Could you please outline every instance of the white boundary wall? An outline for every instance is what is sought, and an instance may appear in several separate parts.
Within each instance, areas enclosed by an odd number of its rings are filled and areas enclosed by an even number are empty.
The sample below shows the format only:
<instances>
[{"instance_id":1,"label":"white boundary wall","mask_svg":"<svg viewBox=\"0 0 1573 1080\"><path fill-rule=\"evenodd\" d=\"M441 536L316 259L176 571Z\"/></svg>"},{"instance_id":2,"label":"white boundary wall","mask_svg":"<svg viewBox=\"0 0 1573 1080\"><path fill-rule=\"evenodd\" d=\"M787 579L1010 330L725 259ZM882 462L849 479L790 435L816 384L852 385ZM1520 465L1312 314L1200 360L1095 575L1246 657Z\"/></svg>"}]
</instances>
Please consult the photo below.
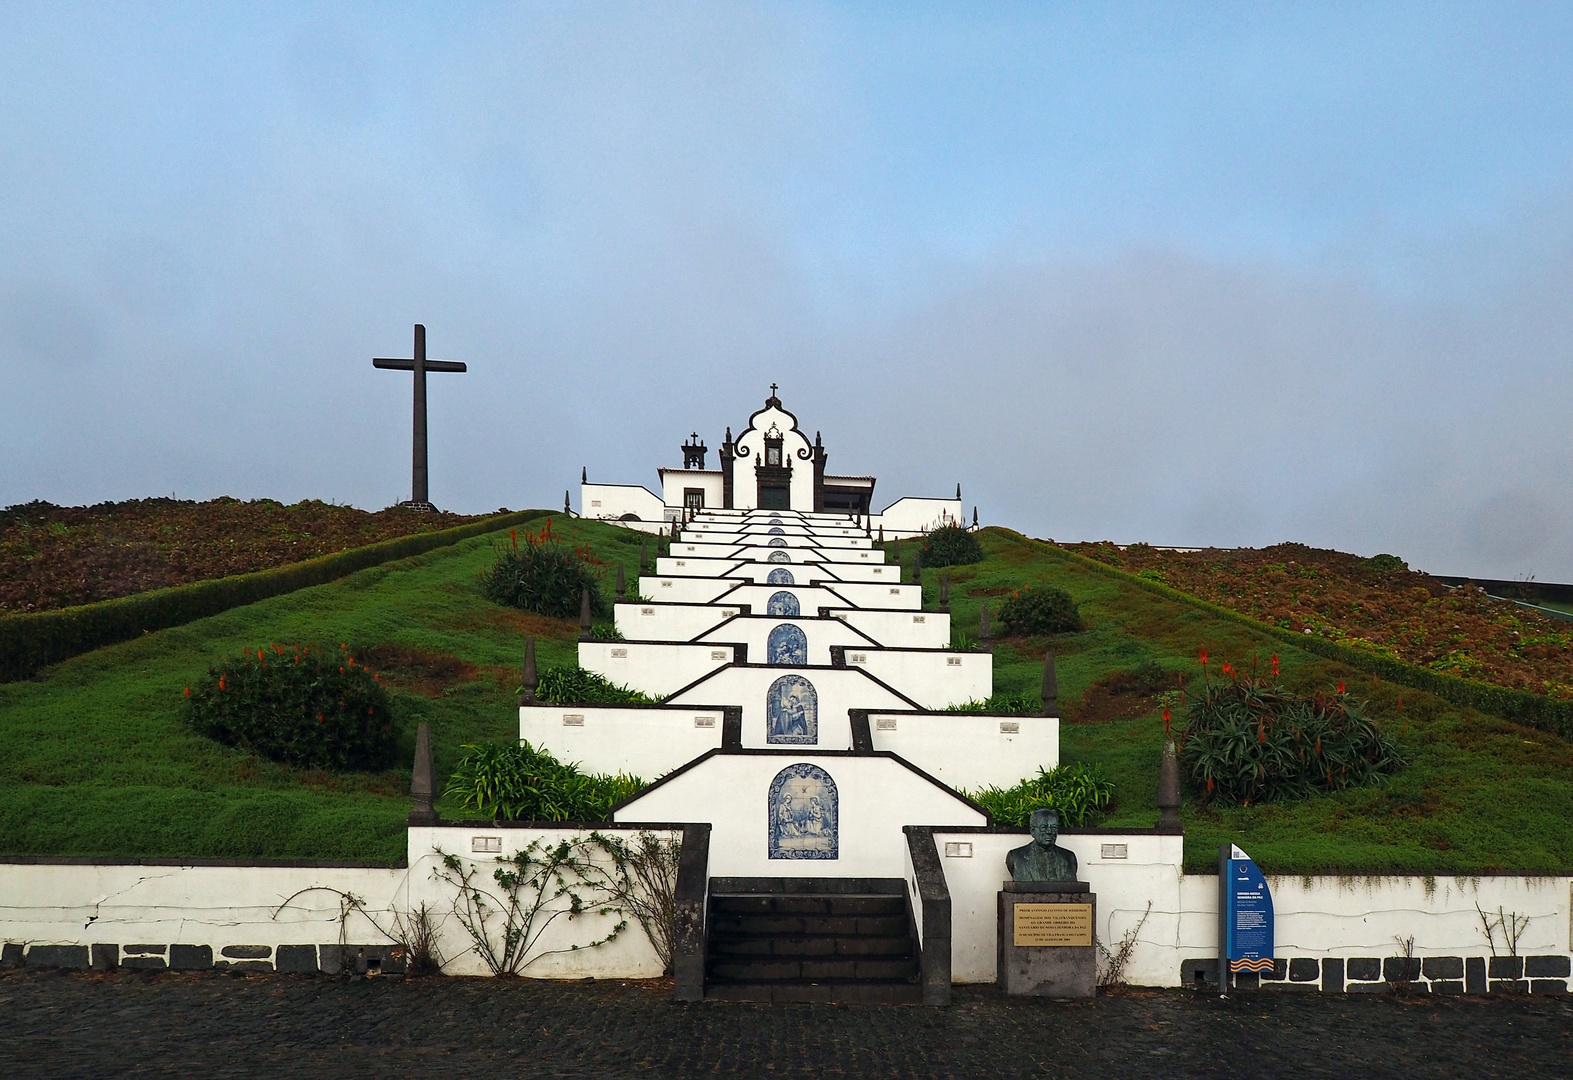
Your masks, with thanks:
<instances>
[{"instance_id":1,"label":"white boundary wall","mask_svg":"<svg viewBox=\"0 0 1573 1080\"><path fill-rule=\"evenodd\" d=\"M993 693L992 654L984 652L884 649L858 649L849 646L845 653L847 665L860 667L884 682L898 689L926 709L941 710L975 701L986 701ZM991 747L996 751L1008 749L1004 747Z\"/></svg>"},{"instance_id":2,"label":"white boundary wall","mask_svg":"<svg viewBox=\"0 0 1573 1080\"><path fill-rule=\"evenodd\" d=\"M520 707L520 738L538 749L545 749L561 762L575 764L586 773L635 775L649 782L722 745L723 711L717 708L629 706L539 705Z\"/></svg>"},{"instance_id":3,"label":"white boundary wall","mask_svg":"<svg viewBox=\"0 0 1573 1080\"><path fill-rule=\"evenodd\" d=\"M708 643L702 644L629 641L591 641L578 643L578 663L581 668L601 675L613 683L659 698L671 694L734 660L733 648L726 644Z\"/></svg>"},{"instance_id":4,"label":"white boundary wall","mask_svg":"<svg viewBox=\"0 0 1573 1080\"><path fill-rule=\"evenodd\" d=\"M1059 762L1059 718L965 713L897 713L869 710L869 726L874 750L894 752L953 788L975 791L988 785L1009 788L1024 779L1036 776L1039 767L1052 768Z\"/></svg>"}]
</instances>

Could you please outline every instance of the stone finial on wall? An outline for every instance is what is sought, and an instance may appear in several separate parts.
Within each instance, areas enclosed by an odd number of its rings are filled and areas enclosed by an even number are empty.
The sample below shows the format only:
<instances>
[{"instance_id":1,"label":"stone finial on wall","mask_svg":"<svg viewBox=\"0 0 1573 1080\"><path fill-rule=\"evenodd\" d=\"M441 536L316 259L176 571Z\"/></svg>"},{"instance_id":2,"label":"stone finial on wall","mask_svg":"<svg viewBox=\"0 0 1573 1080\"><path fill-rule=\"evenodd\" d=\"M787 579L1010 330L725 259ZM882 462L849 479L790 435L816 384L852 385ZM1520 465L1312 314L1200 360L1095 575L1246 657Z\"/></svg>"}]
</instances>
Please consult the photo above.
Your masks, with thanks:
<instances>
[{"instance_id":1,"label":"stone finial on wall","mask_svg":"<svg viewBox=\"0 0 1573 1080\"><path fill-rule=\"evenodd\" d=\"M408 817L408 825L413 826L427 826L436 824L440 818L434 808L435 788L435 768L429 724L424 722L418 725L411 788L413 807Z\"/></svg>"},{"instance_id":2,"label":"stone finial on wall","mask_svg":"<svg viewBox=\"0 0 1573 1080\"><path fill-rule=\"evenodd\" d=\"M579 641L591 641L592 625L592 613L589 587L585 586L582 590L582 595L579 622L580 632Z\"/></svg>"},{"instance_id":3,"label":"stone finial on wall","mask_svg":"<svg viewBox=\"0 0 1573 1080\"><path fill-rule=\"evenodd\" d=\"M532 705L536 703L536 692L539 681L536 662L535 641L534 637L527 637L525 643L525 648L519 702L519 706Z\"/></svg>"},{"instance_id":4,"label":"stone finial on wall","mask_svg":"<svg viewBox=\"0 0 1573 1080\"><path fill-rule=\"evenodd\" d=\"M1181 804L1180 778L1176 746L1173 740L1167 740L1161 758L1157 800L1161 815L1156 826L1159 830L1179 832L1183 827L1179 812Z\"/></svg>"},{"instance_id":5,"label":"stone finial on wall","mask_svg":"<svg viewBox=\"0 0 1573 1080\"><path fill-rule=\"evenodd\" d=\"M1045 652L1042 686L1043 716L1056 716L1058 711L1057 690L1057 676L1054 653L1051 649Z\"/></svg>"}]
</instances>

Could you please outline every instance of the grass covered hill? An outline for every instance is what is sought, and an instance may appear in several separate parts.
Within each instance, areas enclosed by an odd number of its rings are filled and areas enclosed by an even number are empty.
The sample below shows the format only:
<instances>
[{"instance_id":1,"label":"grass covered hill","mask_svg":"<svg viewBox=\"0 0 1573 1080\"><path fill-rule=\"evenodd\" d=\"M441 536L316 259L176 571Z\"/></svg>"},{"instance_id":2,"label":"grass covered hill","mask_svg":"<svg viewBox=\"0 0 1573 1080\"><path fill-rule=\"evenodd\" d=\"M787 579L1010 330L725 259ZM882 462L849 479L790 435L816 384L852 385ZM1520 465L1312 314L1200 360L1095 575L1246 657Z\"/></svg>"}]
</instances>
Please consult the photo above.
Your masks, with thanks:
<instances>
[{"instance_id":1,"label":"grass covered hill","mask_svg":"<svg viewBox=\"0 0 1573 1080\"><path fill-rule=\"evenodd\" d=\"M1573 625L1471 587L1449 588L1430 575L1413 571L1394 555L1366 557L1290 543L1259 549L1165 550L1138 543L1123 548L1104 542L1068 545L1068 549L1098 561L1174 587L1278 627L1425 667L1437 672L1567 700L1573 698Z\"/></svg>"},{"instance_id":2,"label":"grass covered hill","mask_svg":"<svg viewBox=\"0 0 1573 1080\"><path fill-rule=\"evenodd\" d=\"M339 774L281 766L200 738L181 724L182 694L218 659L271 643L345 644L384 676L402 732L398 761L410 760L415 723L432 723L440 776L448 775L466 742L517 738L514 695L524 635L537 637L542 666L573 662L575 625L499 607L483 598L478 581L504 531L79 656L24 682L0 685L0 852L7 854L397 860L403 855L409 767L373 774ZM1198 870L1215 865L1217 844L1233 839L1271 872L1423 873L1566 870L1573 865L1573 749L1566 741L1381 680L1132 581L1069 552L1002 529L986 529L983 563L947 569L957 640L976 638L980 608L1028 584L1063 588L1077 600L1085 629L1048 638L995 640L996 689L1036 698L1045 646L1057 651L1063 713L1062 760L1098 763L1116 782L1115 802L1103 825L1148 827L1156 820L1157 767L1164 733L1157 694L1200 677L1199 653L1245 665L1278 655L1286 685L1298 691L1328 690L1343 679L1397 737L1411 765L1387 783L1291 803L1216 810L1185 806L1187 864ZM602 574L621 561L633 582L643 536L600 523L558 520L553 531L587 552ZM927 604L938 603L938 574L925 571ZM909 568L917 545L902 551Z\"/></svg>"},{"instance_id":3,"label":"grass covered hill","mask_svg":"<svg viewBox=\"0 0 1573 1080\"><path fill-rule=\"evenodd\" d=\"M439 531L479 519L472 516L420 512L396 506L375 513L311 500L287 506L269 499L245 501L225 497L203 502L158 498L103 503L85 507L65 507L37 501L0 510L0 614L58 609L198 581L263 570L415 533Z\"/></svg>"}]
</instances>

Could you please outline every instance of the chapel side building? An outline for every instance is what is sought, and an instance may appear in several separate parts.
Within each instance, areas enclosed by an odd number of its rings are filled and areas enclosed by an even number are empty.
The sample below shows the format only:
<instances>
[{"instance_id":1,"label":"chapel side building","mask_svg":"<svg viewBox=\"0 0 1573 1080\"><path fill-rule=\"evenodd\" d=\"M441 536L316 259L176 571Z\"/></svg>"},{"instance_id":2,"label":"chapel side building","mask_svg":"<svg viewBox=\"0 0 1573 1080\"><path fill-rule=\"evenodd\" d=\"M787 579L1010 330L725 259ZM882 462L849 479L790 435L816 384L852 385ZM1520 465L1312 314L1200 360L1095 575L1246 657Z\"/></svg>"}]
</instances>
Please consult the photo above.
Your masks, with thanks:
<instances>
[{"instance_id":1,"label":"chapel side building","mask_svg":"<svg viewBox=\"0 0 1573 1080\"><path fill-rule=\"evenodd\" d=\"M770 395L735 439L729 425L719 447L717 469L706 468L708 448L695 432L682 444L683 468L659 468L660 496L641 485L592 483L582 472L580 515L650 532L667 531L672 522L686 520L702 510L779 510L849 516L861 522L871 534L882 530L891 538L913 536L947 524L964 524L959 484L955 498L903 497L874 514L875 476L827 473L828 454L818 431L811 442L793 414L785 409L772 384Z\"/></svg>"}]
</instances>

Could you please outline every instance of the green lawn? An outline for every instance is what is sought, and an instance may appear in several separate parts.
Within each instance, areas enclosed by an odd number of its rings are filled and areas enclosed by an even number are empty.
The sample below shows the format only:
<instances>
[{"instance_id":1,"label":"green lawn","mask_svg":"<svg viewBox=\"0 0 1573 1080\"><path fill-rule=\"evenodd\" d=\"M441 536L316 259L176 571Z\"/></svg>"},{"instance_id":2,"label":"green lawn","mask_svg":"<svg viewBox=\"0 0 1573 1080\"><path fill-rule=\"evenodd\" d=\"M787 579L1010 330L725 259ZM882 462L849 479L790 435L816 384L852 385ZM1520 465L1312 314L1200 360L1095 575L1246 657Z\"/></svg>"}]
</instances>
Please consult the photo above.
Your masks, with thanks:
<instances>
[{"instance_id":1,"label":"green lawn","mask_svg":"<svg viewBox=\"0 0 1573 1080\"><path fill-rule=\"evenodd\" d=\"M348 777L286 768L188 734L180 722L181 692L217 658L269 642L377 645L461 660L473 669L401 679L398 665L389 669L408 759L417 721L432 722L440 774L446 775L464 742L517 736L513 695L524 634L535 633L542 665L572 661L575 626L500 609L480 597L476 575L491 561L490 537L477 539L76 658L29 682L0 685L0 853L128 857L213 857L393 861L403 857L408 771ZM1204 645L1218 661L1279 652L1286 683L1298 689L1328 688L1341 677L1399 732L1413 765L1387 785L1293 804L1203 814L1186 806L1186 862L1196 870L1214 866L1218 842L1237 841L1270 872L1420 873L1565 870L1573 865L1573 757L1567 742L1376 680L1083 567L1056 550L1001 529L984 530L985 564L951 569L954 626L975 637L980 599L966 594L1040 581L1065 588L1079 601L1088 629L1052 640L996 642L996 689L1037 694L1044 645L1057 650L1062 702L1075 703L1099 678L1150 659L1193 677ZM1140 719L1062 726L1062 757L1101 763L1117 782L1117 803L1106 824L1150 827L1157 817L1154 788L1163 728L1155 710ZM641 536L600 523L557 522L558 532L606 562L621 561L635 582ZM925 571L927 602L937 604L938 574ZM916 545L903 545L909 565Z\"/></svg>"}]
</instances>

